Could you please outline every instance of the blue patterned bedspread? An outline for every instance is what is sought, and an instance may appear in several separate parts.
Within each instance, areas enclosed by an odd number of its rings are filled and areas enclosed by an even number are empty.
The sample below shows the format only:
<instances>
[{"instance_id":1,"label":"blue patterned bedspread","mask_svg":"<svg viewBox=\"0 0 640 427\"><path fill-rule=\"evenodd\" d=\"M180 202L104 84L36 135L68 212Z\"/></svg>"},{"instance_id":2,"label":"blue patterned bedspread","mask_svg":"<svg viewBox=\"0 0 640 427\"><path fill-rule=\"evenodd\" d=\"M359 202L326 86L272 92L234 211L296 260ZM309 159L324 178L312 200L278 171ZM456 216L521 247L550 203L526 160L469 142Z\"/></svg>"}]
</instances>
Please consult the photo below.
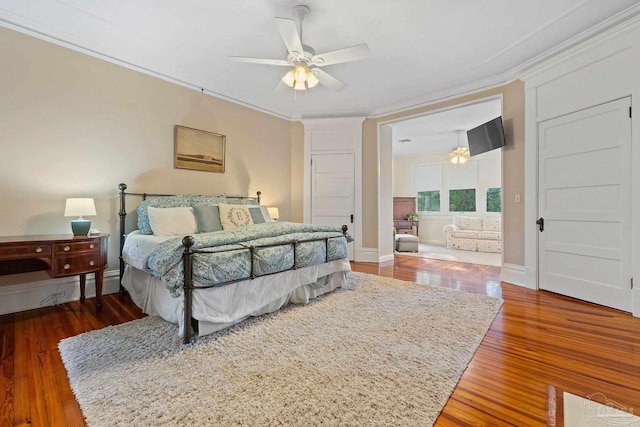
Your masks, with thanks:
<instances>
[{"instance_id":1,"label":"blue patterned bedspread","mask_svg":"<svg viewBox=\"0 0 640 427\"><path fill-rule=\"evenodd\" d=\"M298 241L295 256L295 266L298 268L321 264L327 261L342 259L347 257L347 237L338 227L282 222L271 222L227 230L193 235L195 243L191 249L207 252L193 254L193 280L208 286L222 285L227 282L251 278L251 263L250 246L277 245L261 248L255 248L253 271L254 277L287 270L293 268L294 260L293 241ZM147 271L154 276L160 277L172 296L177 297L181 295L184 276L182 257L184 250L181 236L162 242L147 258ZM324 240L304 243L305 240L329 238L327 246Z\"/></svg>"}]
</instances>

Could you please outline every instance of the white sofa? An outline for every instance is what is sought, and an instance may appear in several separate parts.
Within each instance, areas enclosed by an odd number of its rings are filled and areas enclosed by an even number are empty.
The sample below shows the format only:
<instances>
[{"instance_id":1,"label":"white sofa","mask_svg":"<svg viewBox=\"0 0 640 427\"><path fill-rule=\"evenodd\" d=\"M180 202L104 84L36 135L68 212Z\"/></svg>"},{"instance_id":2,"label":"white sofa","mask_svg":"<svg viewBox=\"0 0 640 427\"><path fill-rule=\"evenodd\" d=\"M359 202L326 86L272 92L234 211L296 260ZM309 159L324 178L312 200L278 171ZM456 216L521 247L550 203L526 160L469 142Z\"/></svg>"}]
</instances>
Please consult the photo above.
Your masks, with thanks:
<instances>
[{"instance_id":1,"label":"white sofa","mask_svg":"<svg viewBox=\"0 0 640 427\"><path fill-rule=\"evenodd\" d=\"M447 248L474 251L500 253L502 240L501 231L501 217L497 216L485 217L461 216L455 216L453 224L446 225L443 229L445 235Z\"/></svg>"}]
</instances>

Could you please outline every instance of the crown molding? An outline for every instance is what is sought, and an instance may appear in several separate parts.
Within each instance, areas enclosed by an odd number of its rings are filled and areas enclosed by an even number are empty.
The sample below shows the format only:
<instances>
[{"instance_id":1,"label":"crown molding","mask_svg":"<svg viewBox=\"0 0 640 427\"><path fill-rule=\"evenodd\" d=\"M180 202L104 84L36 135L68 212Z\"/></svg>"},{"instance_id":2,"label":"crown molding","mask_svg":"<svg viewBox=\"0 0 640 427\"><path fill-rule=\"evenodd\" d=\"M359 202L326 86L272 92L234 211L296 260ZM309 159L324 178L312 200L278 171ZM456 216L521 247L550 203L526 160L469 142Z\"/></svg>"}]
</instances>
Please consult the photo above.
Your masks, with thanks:
<instances>
[{"instance_id":1,"label":"crown molding","mask_svg":"<svg viewBox=\"0 0 640 427\"><path fill-rule=\"evenodd\" d=\"M58 45L75 51L90 56L160 79L216 98L287 120L294 120L294 117L289 116L242 101L238 99L221 94L211 89L164 74L157 72L145 67L98 52L52 36L41 31L28 28L18 23L10 21L0 13L0 26Z\"/></svg>"},{"instance_id":2,"label":"crown molding","mask_svg":"<svg viewBox=\"0 0 640 427\"><path fill-rule=\"evenodd\" d=\"M604 43L609 40L621 37L633 31L640 29L640 3L576 36L533 58L505 73L505 76L514 79L528 80L543 71L554 66L570 57Z\"/></svg>"},{"instance_id":3,"label":"crown molding","mask_svg":"<svg viewBox=\"0 0 640 427\"><path fill-rule=\"evenodd\" d=\"M378 118L421 108L431 105L466 96L503 86L514 80L508 81L502 76L497 76L467 84L425 96L421 98L415 99L411 103L397 104L388 108L380 109L373 111L369 118Z\"/></svg>"},{"instance_id":4,"label":"crown molding","mask_svg":"<svg viewBox=\"0 0 640 427\"><path fill-rule=\"evenodd\" d=\"M502 86L520 79L527 79L531 74L536 73L542 68L547 68L579 50L586 49L592 45L601 43L606 39L614 38L623 35L640 27L640 3L617 14L562 43L511 69L502 74L456 87L419 98L411 103L400 103L390 107L376 110L368 117L377 118L420 108Z\"/></svg>"},{"instance_id":5,"label":"crown molding","mask_svg":"<svg viewBox=\"0 0 640 427\"><path fill-rule=\"evenodd\" d=\"M640 3L631 7L597 24L585 31L531 59L501 74L419 97L410 100L367 112L361 111L345 111L328 114L307 115L279 113L220 93L206 87L157 72L145 67L71 43L45 33L44 30L34 30L19 22L19 18L11 19L11 15L0 14L0 26L50 42L90 56L182 86L225 101L289 121L343 117L360 117L377 118L420 108L499 87L520 79L527 79L573 54L603 41L640 28Z\"/></svg>"}]
</instances>

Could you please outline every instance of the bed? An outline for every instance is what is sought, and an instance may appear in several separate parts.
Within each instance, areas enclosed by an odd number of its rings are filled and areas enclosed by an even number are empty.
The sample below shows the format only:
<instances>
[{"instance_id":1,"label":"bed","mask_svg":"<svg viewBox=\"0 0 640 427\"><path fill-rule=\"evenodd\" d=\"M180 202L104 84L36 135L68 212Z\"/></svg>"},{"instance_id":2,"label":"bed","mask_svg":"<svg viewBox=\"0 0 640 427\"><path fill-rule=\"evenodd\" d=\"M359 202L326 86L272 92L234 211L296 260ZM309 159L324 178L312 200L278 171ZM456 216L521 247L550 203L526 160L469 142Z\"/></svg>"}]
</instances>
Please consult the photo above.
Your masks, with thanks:
<instances>
[{"instance_id":1,"label":"bed","mask_svg":"<svg viewBox=\"0 0 640 427\"><path fill-rule=\"evenodd\" d=\"M290 303L307 303L312 299L346 285L346 273L350 271L347 244L350 239L346 226L339 227L271 221L266 207L260 205L260 191L256 197L223 195L217 196L176 195L126 192L127 186L123 183L119 185L120 249L120 274L121 292L127 291L133 300L146 314L159 316L178 325L178 332L187 344L195 335L202 336L226 328L247 318L275 311ZM134 197L140 201L135 210L137 218L128 218L126 200Z\"/></svg>"}]
</instances>

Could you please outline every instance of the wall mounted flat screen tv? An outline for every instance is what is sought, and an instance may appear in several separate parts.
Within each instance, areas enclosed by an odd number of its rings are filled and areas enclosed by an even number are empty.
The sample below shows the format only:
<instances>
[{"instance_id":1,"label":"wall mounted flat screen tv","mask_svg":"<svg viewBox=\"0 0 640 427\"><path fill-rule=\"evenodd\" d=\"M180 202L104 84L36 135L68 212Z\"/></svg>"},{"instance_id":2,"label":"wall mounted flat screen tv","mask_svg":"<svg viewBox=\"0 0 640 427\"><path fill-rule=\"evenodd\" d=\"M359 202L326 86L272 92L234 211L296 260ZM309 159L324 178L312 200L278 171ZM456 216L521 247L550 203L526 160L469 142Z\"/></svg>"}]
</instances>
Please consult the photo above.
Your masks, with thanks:
<instances>
[{"instance_id":1,"label":"wall mounted flat screen tv","mask_svg":"<svg viewBox=\"0 0 640 427\"><path fill-rule=\"evenodd\" d=\"M506 145L504 135L503 125L501 116L498 117L483 124L467 131L467 136L469 148L470 156L476 155L495 149L500 148Z\"/></svg>"}]
</instances>

